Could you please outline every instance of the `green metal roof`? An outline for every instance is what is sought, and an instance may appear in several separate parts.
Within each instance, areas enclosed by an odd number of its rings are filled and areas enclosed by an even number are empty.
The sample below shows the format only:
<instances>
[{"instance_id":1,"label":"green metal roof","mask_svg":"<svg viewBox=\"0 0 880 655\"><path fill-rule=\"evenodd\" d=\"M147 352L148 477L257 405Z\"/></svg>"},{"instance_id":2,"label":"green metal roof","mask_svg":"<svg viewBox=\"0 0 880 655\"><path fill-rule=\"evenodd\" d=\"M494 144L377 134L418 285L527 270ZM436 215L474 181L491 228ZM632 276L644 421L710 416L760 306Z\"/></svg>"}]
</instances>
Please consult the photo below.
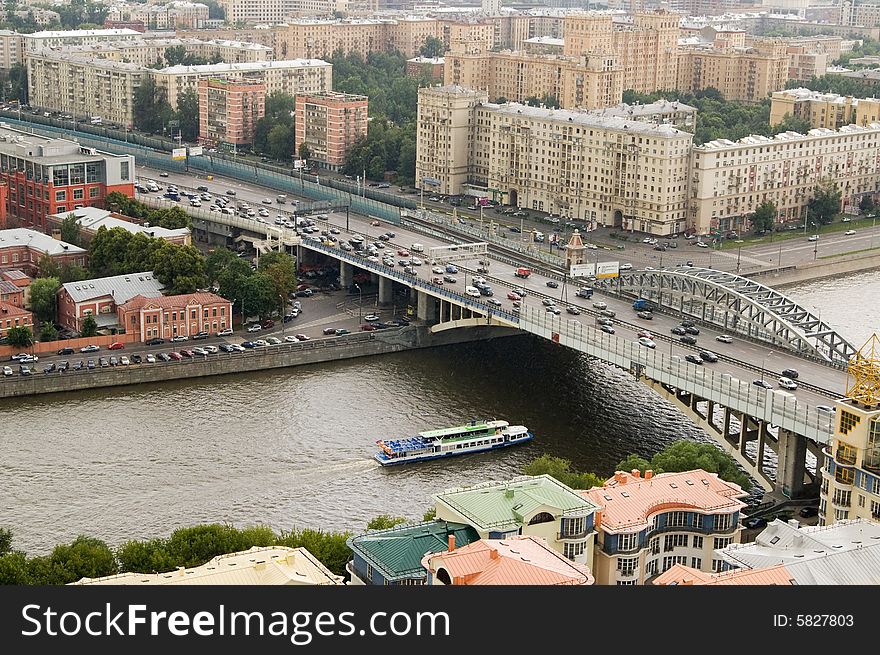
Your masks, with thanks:
<instances>
[{"instance_id":1,"label":"green metal roof","mask_svg":"<svg viewBox=\"0 0 880 655\"><path fill-rule=\"evenodd\" d=\"M346 543L356 553L362 557L376 569L380 570L388 581L411 577L416 573L425 573L420 561L425 554L448 550L448 535L455 535L455 547L460 547L480 539L479 535L470 525L444 521L431 521L413 525L396 526L387 530L375 531L349 538Z\"/></svg>"},{"instance_id":2,"label":"green metal roof","mask_svg":"<svg viewBox=\"0 0 880 655\"><path fill-rule=\"evenodd\" d=\"M598 506L547 474L539 476L524 476L505 482L493 482L462 489L449 490L434 496L436 502L445 505L466 518L479 529L497 528L522 525L525 516L530 518L541 508L557 516L585 515L597 510Z\"/></svg>"}]
</instances>

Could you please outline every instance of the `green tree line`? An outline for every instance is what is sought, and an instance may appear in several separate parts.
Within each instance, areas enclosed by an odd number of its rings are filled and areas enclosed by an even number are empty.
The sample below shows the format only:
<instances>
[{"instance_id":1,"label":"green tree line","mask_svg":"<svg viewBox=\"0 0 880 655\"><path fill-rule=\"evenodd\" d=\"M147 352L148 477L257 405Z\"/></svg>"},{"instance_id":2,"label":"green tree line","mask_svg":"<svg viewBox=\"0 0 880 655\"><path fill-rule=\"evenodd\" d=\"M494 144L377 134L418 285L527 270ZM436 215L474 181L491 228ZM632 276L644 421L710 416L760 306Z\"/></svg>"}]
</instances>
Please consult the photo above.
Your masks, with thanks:
<instances>
[{"instance_id":1,"label":"green tree line","mask_svg":"<svg viewBox=\"0 0 880 655\"><path fill-rule=\"evenodd\" d=\"M156 209L142 203L119 192L111 192L106 197L105 204L107 208L132 218L141 219L151 225L169 229L192 228L191 218L181 207L162 208ZM65 227L63 222L61 226L63 240Z\"/></svg>"},{"instance_id":2,"label":"green tree line","mask_svg":"<svg viewBox=\"0 0 880 655\"><path fill-rule=\"evenodd\" d=\"M178 95L178 110L173 110L168 102L165 90L157 86L153 77L147 76L135 91L132 105L134 128L152 134L163 133L170 137L175 137L179 134L184 141L195 141L199 133L199 120L198 97L194 90L189 89ZM173 121L177 121L177 127L170 126Z\"/></svg>"}]
</instances>

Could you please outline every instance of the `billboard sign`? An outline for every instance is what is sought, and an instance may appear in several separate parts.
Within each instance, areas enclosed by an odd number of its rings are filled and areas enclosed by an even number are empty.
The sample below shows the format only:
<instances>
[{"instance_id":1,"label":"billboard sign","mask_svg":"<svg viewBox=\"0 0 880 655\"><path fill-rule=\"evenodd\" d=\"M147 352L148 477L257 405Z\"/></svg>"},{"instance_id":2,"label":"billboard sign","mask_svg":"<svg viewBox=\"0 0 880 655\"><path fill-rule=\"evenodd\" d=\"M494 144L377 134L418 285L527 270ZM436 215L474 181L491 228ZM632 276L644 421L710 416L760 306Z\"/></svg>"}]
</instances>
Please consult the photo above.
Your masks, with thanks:
<instances>
[{"instance_id":1,"label":"billboard sign","mask_svg":"<svg viewBox=\"0 0 880 655\"><path fill-rule=\"evenodd\" d=\"M182 160L186 159L187 153L187 148L174 148L172 151L172 160Z\"/></svg>"},{"instance_id":2,"label":"billboard sign","mask_svg":"<svg viewBox=\"0 0 880 655\"><path fill-rule=\"evenodd\" d=\"M294 160L293 165L294 170L304 169L306 165L306 160L301 159L298 159Z\"/></svg>"},{"instance_id":3,"label":"billboard sign","mask_svg":"<svg viewBox=\"0 0 880 655\"><path fill-rule=\"evenodd\" d=\"M614 278L619 276L619 264L618 260L613 262L600 262L597 264L596 277L597 279L610 278Z\"/></svg>"},{"instance_id":4,"label":"billboard sign","mask_svg":"<svg viewBox=\"0 0 880 655\"><path fill-rule=\"evenodd\" d=\"M189 148L189 156L201 156L203 153L203 147L201 146L193 146Z\"/></svg>"},{"instance_id":5,"label":"billboard sign","mask_svg":"<svg viewBox=\"0 0 880 655\"><path fill-rule=\"evenodd\" d=\"M570 271L570 276L574 278L581 277L590 277L596 275L596 265L591 263L584 264L572 264Z\"/></svg>"}]
</instances>

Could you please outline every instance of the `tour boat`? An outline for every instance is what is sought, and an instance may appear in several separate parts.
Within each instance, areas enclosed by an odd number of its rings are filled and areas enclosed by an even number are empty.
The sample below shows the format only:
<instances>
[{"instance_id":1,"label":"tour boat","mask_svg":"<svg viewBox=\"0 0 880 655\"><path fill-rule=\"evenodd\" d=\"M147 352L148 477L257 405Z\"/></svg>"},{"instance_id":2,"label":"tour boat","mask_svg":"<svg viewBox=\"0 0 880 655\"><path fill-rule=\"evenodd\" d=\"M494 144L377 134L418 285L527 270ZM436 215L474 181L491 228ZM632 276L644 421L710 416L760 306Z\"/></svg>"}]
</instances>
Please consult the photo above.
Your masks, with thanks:
<instances>
[{"instance_id":1,"label":"tour boat","mask_svg":"<svg viewBox=\"0 0 880 655\"><path fill-rule=\"evenodd\" d=\"M383 466L419 461L492 450L527 442L534 437L524 426L512 426L506 421L493 420L481 422L473 421L464 426L433 430L422 432L413 437L394 440L379 440L375 443L381 448L373 457Z\"/></svg>"}]
</instances>

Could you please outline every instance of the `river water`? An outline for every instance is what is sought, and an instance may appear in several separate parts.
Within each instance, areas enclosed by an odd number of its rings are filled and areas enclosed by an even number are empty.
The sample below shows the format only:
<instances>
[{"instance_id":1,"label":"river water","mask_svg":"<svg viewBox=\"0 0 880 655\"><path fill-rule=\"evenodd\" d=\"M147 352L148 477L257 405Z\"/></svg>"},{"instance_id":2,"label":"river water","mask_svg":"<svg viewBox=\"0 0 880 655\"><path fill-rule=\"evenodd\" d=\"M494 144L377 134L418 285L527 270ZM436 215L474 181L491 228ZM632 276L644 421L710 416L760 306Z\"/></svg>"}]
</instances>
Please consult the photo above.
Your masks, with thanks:
<instances>
[{"instance_id":1,"label":"river water","mask_svg":"<svg viewBox=\"0 0 880 655\"><path fill-rule=\"evenodd\" d=\"M622 372L547 342L525 336L261 373L132 388L128 387L0 402L0 524L14 529L16 547L38 555L83 533L117 544L125 540L168 536L174 528L206 522L228 522L241 526L263 523L278 531L304 527L361 531L372 517L385 513L417 520L432 504L431 495L448 488L519 475L524 464L544 452L572 460L574 468L608 474L631 451L648 457L678 438L710 439L675 410ZM371 459L377 439L410 435L422 430L461 424L472 418L501 418L528 426L536 435L534 442L508 450L384 469ZM872 273L807 284L785 291L806 306L822 305L822 317L858 345L880 326L875 299L880 297L880 275Z\"/></svg>"}]
</instances>

